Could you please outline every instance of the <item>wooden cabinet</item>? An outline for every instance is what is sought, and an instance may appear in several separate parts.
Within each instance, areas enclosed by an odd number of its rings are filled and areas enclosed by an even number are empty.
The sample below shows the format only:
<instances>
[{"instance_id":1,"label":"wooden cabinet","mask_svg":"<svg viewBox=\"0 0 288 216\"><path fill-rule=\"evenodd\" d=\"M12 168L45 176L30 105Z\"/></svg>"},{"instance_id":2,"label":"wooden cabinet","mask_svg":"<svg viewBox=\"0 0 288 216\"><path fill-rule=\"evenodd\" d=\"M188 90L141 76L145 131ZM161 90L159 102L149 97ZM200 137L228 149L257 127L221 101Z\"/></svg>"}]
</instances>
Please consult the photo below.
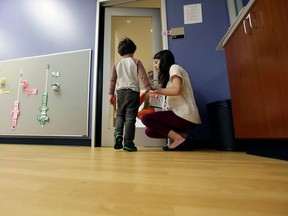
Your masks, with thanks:
<instances>
[{"instance_id":1,"label":"wooden cabinet","mask_svg":"<svg viewBox=\"0 0 288 216\"><path fill-rule=\"evenodd\" d=\"M255 2L247 12L227 42L224 46L226 55L231 95L233 117L235 133L236 138L288 138L288 26L288 0L255 0Z\"/></svg>"}]
</instances>

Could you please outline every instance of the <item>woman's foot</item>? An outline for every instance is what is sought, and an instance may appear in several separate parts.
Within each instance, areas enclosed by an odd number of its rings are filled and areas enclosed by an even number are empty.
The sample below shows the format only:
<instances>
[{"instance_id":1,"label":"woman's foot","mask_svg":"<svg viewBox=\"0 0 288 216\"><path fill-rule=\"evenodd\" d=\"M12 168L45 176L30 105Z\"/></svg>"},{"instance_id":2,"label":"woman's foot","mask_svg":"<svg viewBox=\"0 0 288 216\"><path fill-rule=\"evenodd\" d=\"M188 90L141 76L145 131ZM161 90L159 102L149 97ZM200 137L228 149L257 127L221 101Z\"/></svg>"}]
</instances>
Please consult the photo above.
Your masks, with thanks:
<instances>
[{"instance_id":1,"label":"woman's foot","mask_svg":"<svg viewBox=\"0 0 288 216\"><path fill-rule=\"evenodd\" d=\"M179 135L183 137L185 140L186 138L188 135L188 134L184 132L180 132Z\"/></svg>"},{"instance_id":2,"label":"woman's foot","mask_svg":"<svg viewBox=\"0 0 288 216\"><path fill-rule=\"evenodd\" d=\"M182 137L178 139L173 141L168 147L172 149L173 149L182 144L185 140L186 139Z\"/></svg>"},{"instance_id":3,"label":"woman's foot","mask_svg":"<svg viewBox=\"0 0 288 216\"><path fill-rule=\"evenodd\" d=\"M186 151L191 149L191 141L192 141L190 137L188 135L185 140L183 137L182 143L181 141L179 144L179 140L173 142L171 145L163 147L163 150L166 151Z\"/></svg>"}]
</instances>

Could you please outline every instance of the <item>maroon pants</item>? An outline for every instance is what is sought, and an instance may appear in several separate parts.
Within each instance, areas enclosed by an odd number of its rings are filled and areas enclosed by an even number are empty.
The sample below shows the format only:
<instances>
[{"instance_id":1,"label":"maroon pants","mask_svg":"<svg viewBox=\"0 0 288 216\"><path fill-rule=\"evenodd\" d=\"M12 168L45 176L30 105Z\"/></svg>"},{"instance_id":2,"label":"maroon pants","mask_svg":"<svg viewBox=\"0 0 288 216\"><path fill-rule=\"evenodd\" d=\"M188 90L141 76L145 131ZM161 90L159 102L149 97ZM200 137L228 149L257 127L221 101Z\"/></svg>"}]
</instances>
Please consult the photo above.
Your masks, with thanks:
<instances>
[{"instance_id":1,"label":"maroon pants","mask_svg":"<svg viewBox=\"0 0 288 216\"><path fill-rule=\"evenodd\" d=\"M157 112L144 114L141 120L143 124L147 127L145 131L145 132L148 137L155 138L168 138L168 134L170 130L173 130L180 133L186 133L196 125L196 124L193 123L181 118L176 115L175 115L173 111L159 111Z\"/></svg>"}]
</instances>

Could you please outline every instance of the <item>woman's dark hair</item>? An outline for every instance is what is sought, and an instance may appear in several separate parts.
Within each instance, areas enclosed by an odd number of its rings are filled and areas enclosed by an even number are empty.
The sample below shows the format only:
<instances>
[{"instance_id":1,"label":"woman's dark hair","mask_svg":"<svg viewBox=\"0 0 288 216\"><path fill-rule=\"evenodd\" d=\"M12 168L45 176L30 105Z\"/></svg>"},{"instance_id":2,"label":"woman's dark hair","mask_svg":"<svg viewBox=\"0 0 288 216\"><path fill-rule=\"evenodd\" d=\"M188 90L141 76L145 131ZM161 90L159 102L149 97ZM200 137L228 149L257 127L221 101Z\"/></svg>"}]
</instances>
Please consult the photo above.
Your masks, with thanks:
<instances>
[{"instance_id":1,"label":"woman's dark hair","mask_svg":"<svg viewBox=\"0 0 288 216\"><path fill-rule=\"evenodd\" d=\"M124 38L123 40L119 42L118 47L118 53L122 56L126 54L128 54L135 53L135 52L137 48L134 42L129 38Z\"/></svg>"},{"instance_id":2,"label":"woman's dark hair","mask_svg":"<svg viewBox=\"0 0 288 216\"><path fill-rule=\"evenodd\" d=\"M154 59L156 59L160 60L159 71L158 77L159 83L160 83L162 88L165 88L170 77L169 72L170 68L174 63L175 65L175 60L174 56L172 52L168 50L162 50L154 55Z\"/></svg>"}]
</instances>

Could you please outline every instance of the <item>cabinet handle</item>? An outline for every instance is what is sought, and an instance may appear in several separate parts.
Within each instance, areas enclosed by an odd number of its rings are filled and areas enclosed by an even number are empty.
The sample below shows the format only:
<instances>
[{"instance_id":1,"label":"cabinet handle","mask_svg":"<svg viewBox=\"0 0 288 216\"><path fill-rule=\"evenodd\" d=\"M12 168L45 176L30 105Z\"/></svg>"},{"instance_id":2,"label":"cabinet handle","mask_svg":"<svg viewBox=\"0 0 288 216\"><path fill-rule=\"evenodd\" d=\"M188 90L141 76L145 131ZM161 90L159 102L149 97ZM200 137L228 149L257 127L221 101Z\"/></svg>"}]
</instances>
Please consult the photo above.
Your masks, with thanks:
<instances>
[{"instance_id":1,"label":"cabinet handle","mask_svg":"<svg viewBox=\"0 0 288 216\"><path fill-rule=\"evenodd\" d=\"M244 33L247 35L251 34L247 32L247 30L246 23L247 19L244 19L243 22Z\"/></svg>"},{"instance_id":2,"label":"cabinet handle","mask_svg":"<svg viewBox=\"0 0 288 216\"><path fill-rule=\"evenodd\" d=\"M255 28L256 28L255 17L255 12L250 12L247 17L248 18L245 18L249 20L249 24L252 29Z\"/></svg>"}]
</instances>

